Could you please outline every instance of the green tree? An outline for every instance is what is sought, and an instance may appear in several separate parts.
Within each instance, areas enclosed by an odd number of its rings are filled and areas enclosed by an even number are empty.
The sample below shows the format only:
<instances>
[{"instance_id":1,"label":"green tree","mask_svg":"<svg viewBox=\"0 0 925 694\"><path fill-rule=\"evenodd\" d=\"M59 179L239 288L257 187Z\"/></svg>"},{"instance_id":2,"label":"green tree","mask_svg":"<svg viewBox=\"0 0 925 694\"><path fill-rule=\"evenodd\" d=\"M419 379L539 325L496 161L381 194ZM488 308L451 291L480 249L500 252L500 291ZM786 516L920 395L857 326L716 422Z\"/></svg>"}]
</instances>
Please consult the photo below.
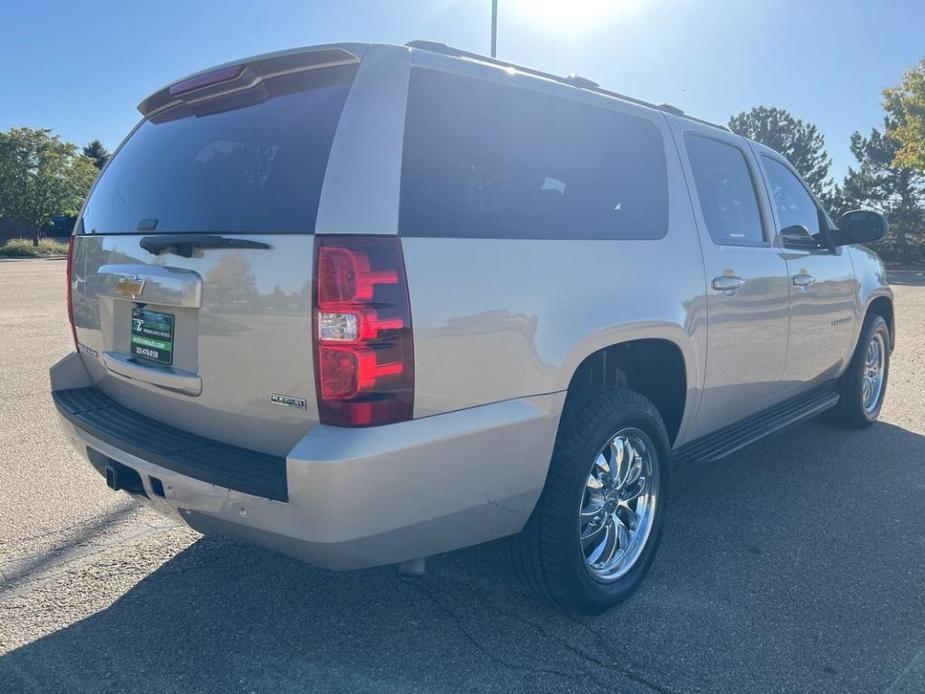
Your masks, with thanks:
<instances>
[{"instance_id":1,"label":"green tree","mask_svg":"<svg viewBox=\"0 0 925 694\"><path fill-rule=\"evenodd\" d=\"M730 118L728 125L733 132L761 143L784 155L805 180L813 191L824 203L831 205L837 192L829 175L831 160L825 148L824 138L814 125L796 118L784 109L772 107L759 106Z\"/></svg>"},{"instance_id":2,"label":"green tree","mask_svg":"<svg viewBox=\"0 0 925 694\"><path fill-rule=\"evenodd\" d=\"M897 166L912 167L925 172L925 58L919 65L905 73L901 82L898 86L885 89L883 93L883 107L893 119L888 128L888 134L899 143L894 160Z\"/></svg>"},{"instance_id":3,"label":"green tree","mask_svg":"<svg viewBox=\"0 0 925 694\"><path fill-rule=\"evenodd\" d=\"M32 230L33 244L37 246L41 230L50 223L54 215L75 215L98 172L92 160L79 154L77 146L63 141L49 130L21 127L0 133L0 217L25 225Z\"/></svg>"},{"instance_id":4,"label":"green tree","mask_svg":"<svg viewBox=\"0 0 925 694\"><path fill-rule=\"evenodd\" d=\"M88 157L93 160L97 168L101 170L111 155L110 153L99 140L94 139L94 140L84 147L82 151L83 156Z\"/></svg>"},{"instance_id":5,"label":"green tree","mask_svg":"<svg viewBox=\"0 0 925 694\"><path fill-rule=\"evenodd\" d=\"M884 120L884 130L873 129L867 138L856 132L851 136L851 149L858 163L857 168L850 167L842 188L845 208L875 207L885 213L891 223L888 237L878 244L878 252L890 259L907 261L925 256L925 171L908 166L896 165L897 155L904 145L890 134L895 120L889 114Z\"/></svg>"}]
</instances>

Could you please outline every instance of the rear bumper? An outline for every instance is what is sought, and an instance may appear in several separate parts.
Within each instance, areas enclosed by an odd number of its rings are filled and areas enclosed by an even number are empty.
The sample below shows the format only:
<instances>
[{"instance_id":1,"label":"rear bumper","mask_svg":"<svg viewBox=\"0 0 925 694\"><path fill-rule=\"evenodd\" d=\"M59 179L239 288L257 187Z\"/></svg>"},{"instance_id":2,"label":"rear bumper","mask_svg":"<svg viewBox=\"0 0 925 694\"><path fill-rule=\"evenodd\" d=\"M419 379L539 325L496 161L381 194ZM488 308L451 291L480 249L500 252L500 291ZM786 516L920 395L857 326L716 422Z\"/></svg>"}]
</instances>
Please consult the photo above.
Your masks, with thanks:
<instances>
[{"instance_id":1,"label":"rear bumper","mask_svg":"<svg viewBox=\"0 0 925 694\"><path fill-rule=\"evenodd\" d=\"M386 426L362 429L316 426L282 459L195 437L143 418L127 409L110 401L97 407L93 416L64 405L77 389L93 389L79 356L73 353L51 369L52 389L64 429L80 453L108 458L139 472L146 494L139 499L203 532L234 536L331 569L353 569L392 563L468 546L519 532L531 513L544 484L565 393L511 400ZM179 449L168 450L175 436L185 436Z\"/></svg>"}]
</instances>

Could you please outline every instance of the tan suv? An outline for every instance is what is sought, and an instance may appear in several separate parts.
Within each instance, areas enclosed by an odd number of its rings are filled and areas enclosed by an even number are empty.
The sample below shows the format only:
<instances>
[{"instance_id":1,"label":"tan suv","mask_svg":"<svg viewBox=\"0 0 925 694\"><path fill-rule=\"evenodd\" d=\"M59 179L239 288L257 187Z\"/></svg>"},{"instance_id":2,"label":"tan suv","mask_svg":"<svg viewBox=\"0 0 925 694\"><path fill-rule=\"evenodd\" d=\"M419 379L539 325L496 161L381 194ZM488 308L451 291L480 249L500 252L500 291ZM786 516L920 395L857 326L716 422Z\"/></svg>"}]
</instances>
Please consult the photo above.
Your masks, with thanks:
<instances>
[{"instance_id":1,"label":"tan suv","mask_svg":"<svg viewBox=\"0 0 925 694\"><path fill-rule=\"evenodd\" d=\"M405 47L350 44L305 48L246 59L191 76L162 89L140 103L143 118L102 172L79 218L68 261L69 307L76 351L51 369L52 391L66 433L109 484L205 533L227 533L337 570L397 563L414 572L433 554L511 535L514 559L529 588L565 607L594 613L622 600L640 583L654 556L665 514L673 462L722 457L764 436L829 409L850 427L876 420L884 395L894 331L891 293L878 257L854 243L882 237L886 224L878 214L856 210L834 224L782 156L717 126L608 91L583 78L561 78L435 44L415 43Z\"/></svg>"}]
</instances>

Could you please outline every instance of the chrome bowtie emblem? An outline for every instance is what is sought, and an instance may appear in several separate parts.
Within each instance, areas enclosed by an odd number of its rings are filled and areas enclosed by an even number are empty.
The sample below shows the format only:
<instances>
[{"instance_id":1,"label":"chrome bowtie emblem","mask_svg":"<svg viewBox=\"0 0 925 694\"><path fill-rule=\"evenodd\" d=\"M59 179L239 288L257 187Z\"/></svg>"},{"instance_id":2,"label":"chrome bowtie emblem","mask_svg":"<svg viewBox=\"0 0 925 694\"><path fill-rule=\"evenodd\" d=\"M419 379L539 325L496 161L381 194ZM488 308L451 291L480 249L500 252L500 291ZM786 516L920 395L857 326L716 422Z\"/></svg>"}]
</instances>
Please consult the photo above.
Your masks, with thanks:
<instances>
[{"instance_id":1,"label":"chrome bowtie emblem","mask_svg":"<svg viewBox=\"0 0 925 694\"><path fill-rule=\"evenodd\" d=\"M134 299L141 295L143 291L145 283L145 279L135 275L121 275L117 281L115 290L118 295L127 298Z\"/></svg>"}]
</instances>

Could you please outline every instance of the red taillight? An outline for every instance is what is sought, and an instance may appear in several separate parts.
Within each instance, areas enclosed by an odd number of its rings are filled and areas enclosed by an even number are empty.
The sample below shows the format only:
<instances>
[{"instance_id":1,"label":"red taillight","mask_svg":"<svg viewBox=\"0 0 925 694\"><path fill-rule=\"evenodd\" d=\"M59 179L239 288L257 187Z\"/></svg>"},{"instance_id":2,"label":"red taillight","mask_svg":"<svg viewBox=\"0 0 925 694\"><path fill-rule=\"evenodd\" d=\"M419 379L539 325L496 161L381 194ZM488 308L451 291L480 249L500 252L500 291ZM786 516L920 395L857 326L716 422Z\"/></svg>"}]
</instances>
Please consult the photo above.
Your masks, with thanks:
<instances>
[{"instance_id":1,"label":"red taillight","mask_svg":"<svg viewBox=\"0 0 925 694\"><path fill-rule=\"evenodd\" d=\"M315 348L315 373L320 422L328 424L351 426L365 426L403 421L411 418L413 405L413 342L409 298L399 237L317 236L316 240L315 277L313 297L313 337Z\"/></svg>"},{"instance_id":2,"label":"red taillight","mask_svg":"<svg viewBox=\"0 0 925 694\"><path fill-rule=\"evenodd\" d=\"M70 236L68 242L68 248L66 266L66 292L68 316L75 348L79 351L76 333L76 328L74 320L73 303L73 264L74 242L74 237Z\"/></svg>"}]
</instances>

